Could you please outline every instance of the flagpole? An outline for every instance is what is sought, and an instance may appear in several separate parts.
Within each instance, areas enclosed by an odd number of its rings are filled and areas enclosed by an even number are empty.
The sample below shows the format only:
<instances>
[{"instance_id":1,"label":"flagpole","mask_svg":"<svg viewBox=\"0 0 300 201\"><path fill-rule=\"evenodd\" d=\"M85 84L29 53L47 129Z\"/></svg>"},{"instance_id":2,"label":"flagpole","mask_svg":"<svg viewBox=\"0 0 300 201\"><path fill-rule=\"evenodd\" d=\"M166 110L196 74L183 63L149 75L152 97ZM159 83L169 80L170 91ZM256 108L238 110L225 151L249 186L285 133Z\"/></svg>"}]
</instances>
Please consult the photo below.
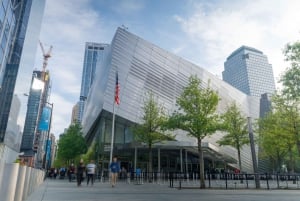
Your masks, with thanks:
<instances>
[{"instance_id":1,"label":"flagpole","mask_svg":"<svg viewBox=\"0 0 300 201\"><path fill-rule=\"evenodd\" d=\"M112 127L111 139L110 154L110 161L108 169L110 169L110 164L112 163L113 151L114 140L115 126L115 104L118 104L118 106L120 102L119 97L119 87L118 76L118 72L116 72L116 82L114 98L113 105L113 110Z\"/></svg>"},{"instance_id":2,"label":"flagpole","mask_svg":"<svg viewBox=\"0 0 300 201\"><path fill-rule=\"evenodd\" d=\"M113 112L112 127L111 139L110 154L110 161L109 166L112 162L113 150L114 139L114 135L115 121L115 102L113 102Z\"/></svg>"}]
</instances>

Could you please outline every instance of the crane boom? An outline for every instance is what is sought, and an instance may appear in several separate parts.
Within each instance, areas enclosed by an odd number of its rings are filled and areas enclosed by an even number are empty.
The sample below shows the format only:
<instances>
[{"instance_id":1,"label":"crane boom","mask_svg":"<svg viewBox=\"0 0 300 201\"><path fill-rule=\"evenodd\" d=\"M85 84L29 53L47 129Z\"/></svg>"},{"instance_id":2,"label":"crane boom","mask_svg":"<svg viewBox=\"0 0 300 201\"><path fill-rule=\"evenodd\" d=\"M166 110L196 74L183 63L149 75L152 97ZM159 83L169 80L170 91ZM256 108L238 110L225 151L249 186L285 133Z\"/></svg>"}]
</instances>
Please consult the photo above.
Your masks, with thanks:
<instances>
[{"instance_id":1,"label":"crane boom","mask_svg":"<svg viewBox=\"0 0 300 201\"><path fill-rule=\"evenodd\" d=\"M46 53L43 45L41 41L39 41L40 46L43 54L43 72L45 72L48 62L48 58L52 57L51 56L51 52L53 47L51 45L48 51L46 52L48 53Z\"/></svg>"}]
</instances>

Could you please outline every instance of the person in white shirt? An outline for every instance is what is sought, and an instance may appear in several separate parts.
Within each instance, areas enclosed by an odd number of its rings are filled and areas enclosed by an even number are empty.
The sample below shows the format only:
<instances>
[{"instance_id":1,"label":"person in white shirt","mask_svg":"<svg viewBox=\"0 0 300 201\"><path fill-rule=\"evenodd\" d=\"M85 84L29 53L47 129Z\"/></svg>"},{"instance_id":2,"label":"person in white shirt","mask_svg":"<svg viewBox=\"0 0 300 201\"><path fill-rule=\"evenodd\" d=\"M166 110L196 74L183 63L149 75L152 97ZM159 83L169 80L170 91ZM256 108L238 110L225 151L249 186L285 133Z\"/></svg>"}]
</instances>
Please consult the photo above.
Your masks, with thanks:
<instances>
[{"instance_id":1,"label":"person in white shirt","mask_svg":"<svg viewBox=\"0 0 300 201\"><path fill-rule=\"evenodd\" d=\"M87 180L87 184L88 186L90 179L91 181L92 186L94 183L94 176L96 172L96 166L94 162L94 160L91 160L89 164L86 166Z\"/></svg>"}]
</instances>

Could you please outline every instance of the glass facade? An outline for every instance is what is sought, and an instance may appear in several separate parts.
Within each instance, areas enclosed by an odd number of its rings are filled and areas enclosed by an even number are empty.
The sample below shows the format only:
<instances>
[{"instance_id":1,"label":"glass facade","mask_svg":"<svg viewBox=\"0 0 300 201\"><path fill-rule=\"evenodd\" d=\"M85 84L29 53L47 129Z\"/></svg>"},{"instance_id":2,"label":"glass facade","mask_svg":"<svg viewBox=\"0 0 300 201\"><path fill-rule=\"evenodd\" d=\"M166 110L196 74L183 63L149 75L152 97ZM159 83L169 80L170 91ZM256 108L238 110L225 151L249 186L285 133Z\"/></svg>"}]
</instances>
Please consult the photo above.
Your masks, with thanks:
<instances>
[{"instance_id":1,"label":"glass facade","mask_svg":"<svg viewBox=\"0 0 300 201\"><path fill-rule=\"evenodd\" d=\"M254 48L243 46L233 52L227 59L224 65L223 78L224 81L230 84L238 89L248 95L260 97L263 93L271 93L271 94L275 92L275 85L272 67L268 62L267 56L263 54L264 53Z\"/></svg>"},{"instance_id":2,"label":"glass facade","mask_svg":"<svg viewBox=\"0 0 300 201\"><path fill-rule=\"evenodd\" d=\"M13 32L9 44L9 51L5 63L3 63L4 71L0 93L0 142L4 142L9 148L15 151L19 151L19 149L11 143L11 140L6 140L11 138L11 136L19 136L15 141L20 139L21 133L11 133L6 130L10 127L9 119L12 119L13 114L12 103L16 101L14 99L18 97L21 102L20 109L20 113L17 124L23 125L25 120L26 106L26 102L27 98L23 97L23 93L27 93L30 89L31 78L35 60L35 55L38 43L38 41L45 4L45 0L0 0L0 10L4 8L4 5L9 4L13 5L13 15L12 20L15 19L15 26L12 21L10 26L14 26ZM3 14L1 11L0 16ZM1 30L0 34L3 34Z\"/></svg>"},{"instance_id":3,"label":"glass facade","mask_svg":"<svg viewBox=\"0 0 300 201\"><path fill-rule=\"evenodd\" d=\"M0 89L2 84L4 74L5 66L11 45L14 29L15 29L16 19L13 8L14 8L15 4L14 5L13 1L7 0L1 0L0 3Z\"/></svg>"},{"instance_id":4,"label":"glass facade","mask_svg":"<svg viewBox=\"0 0 300 201\"><path fill-rule=\"evenodd\" d=\"M115 147L116 151L122 154L122 150L126 150L132 142L133 137L129 127L133 124L140 123L143 112L142 109L147 92L152 91L157 98L158 102L161 104L171 113L176 109L176 99L181 93L188 82L190 75L197 75L202 81L203 86L207 86L208 81L210 80L210 86L217 91L221 99L218 108L218 112L222 113L231 102L235 101L245 116L250 116L256 119L259 115L259 98L246 95L202 68L186 60L160 48L129 32L119 27L110 46L107 50L107 54L101 63L102 67L96 71L94 81L85 105L85 111L82 122L83 130L84 134L89 141L95 140L100 142L100 150L107 153L111 137L111 126L115 87L115 74L118 70L120 89L120 105L115 107L116 120ZM196 144L195 139L190 137L184 132L180 131L176 131L176 138L177 142L167 142L160 146L174 151L174 164L178 163L179 150L183 149L190 153L196 153ZM236 150L230 147L219 147L216 142L225 134L218 132L211 136L204 139L203 146L207 147L208 152L213 152L215 159L223 160L237 158ZM244 171L252 172L252 165L249 146L244 146L242 152L242 162Z\"/></svg>"},{"instance_id":5,"label":"glass facade","mask_svg":"<svg viewBox=\"0 0 300 201\"><path fill-rule=\"evenodd\" d=\"M36 156L36 167L41 168L43 162L44 146L46 141L49 127L46 129L40 128L41 120L43 117L43 110L48 107L49 102L48 101L50 94L51 83L50 78L49 72L37 71L33 71L30 92L28 97L26 118L25 121L22 139L21 147L21 151L27 156ZM35 80L43 84L38 87L34 87ZM37 155L34 154L37 153Z\"/></svg>"},{"instance_id":6,"label":"glass facade","mask_svg":"<svg viewBox=\"0 0 300 201\"><path fill-rule=\"evenodd\" d=\"M108 46L108 44L103 44L87 42L85 46L85 50L83 67L82 76L81 88L79 106L79 110L78 118L80 123L82 121L82 117L84 110L85 100L86 100L89 93L90 88L93 83L96 69L97 69L97 64L100 64L103 59L105 50Z\"/></svg>"}]
</instances>

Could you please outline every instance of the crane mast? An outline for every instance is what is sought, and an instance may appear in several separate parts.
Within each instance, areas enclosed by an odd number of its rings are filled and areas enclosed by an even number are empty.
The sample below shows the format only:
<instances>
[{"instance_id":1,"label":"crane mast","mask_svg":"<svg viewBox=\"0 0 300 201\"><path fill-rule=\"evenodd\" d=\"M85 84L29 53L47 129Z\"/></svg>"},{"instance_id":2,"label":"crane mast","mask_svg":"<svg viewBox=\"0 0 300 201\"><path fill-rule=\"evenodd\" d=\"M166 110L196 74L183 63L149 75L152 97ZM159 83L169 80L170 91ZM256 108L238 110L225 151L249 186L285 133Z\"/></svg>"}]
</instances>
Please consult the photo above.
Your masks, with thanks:
<instances>
[{"instance_id":1,"label":"crane mast","mask_svg":"<svg viewBox=\"0 0 300 201\"><path fill-rule=\"evenodd\" d=\"M48 60L51 56L51 52L53 47L51 45L48 51L46 52L42 43L41 42L40 40L39 42L43 55L43 68L42 66L43 70L43 73L45 73L47 67L48 61Z\"/></svg>"}]
</instances>

